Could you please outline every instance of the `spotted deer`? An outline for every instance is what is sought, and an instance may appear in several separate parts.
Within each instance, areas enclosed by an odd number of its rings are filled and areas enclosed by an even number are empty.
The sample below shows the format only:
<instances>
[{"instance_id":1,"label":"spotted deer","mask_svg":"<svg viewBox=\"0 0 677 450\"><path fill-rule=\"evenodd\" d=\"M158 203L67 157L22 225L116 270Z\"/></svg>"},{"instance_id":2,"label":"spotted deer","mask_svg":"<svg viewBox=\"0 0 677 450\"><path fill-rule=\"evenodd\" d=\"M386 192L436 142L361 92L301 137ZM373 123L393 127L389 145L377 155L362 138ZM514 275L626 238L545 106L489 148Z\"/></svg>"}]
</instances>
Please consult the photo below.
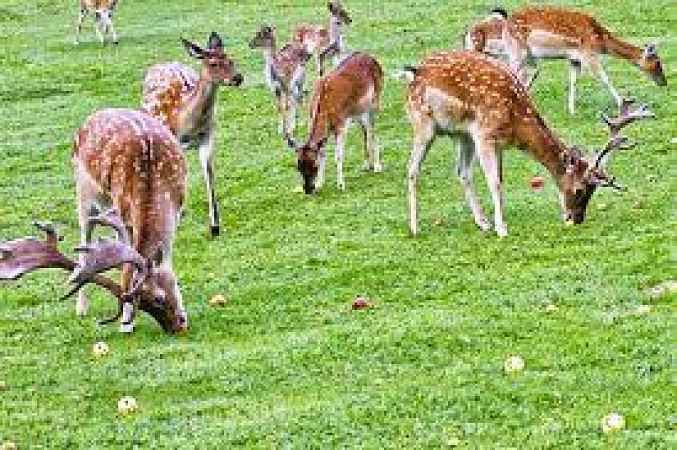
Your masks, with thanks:
<instances>
[{"instance_id":1,"label":"spotted deer","mask_svg":"<svg viewBox=\"0 0 677 450\"><path fill-rule=\"evenodd\" d=\"M463 45L466 50L473 50L479 52L483 52L497 58L507 58L503 41L503 31L506 23L507 13L504 9L497 8L492 10L489 16L482 20L470 26L463 36Z\"/></svg>"},{"instance_id":2,"label":"spotted deer","mask_svg":"<svg viewBox=\"0 0 677 450\"><path fill-rule=\"evenodd\" d=\"M278 130L280 134L293 133L295 129L297 109L303 97L306 72L306 64L310 55L302 45L296 43L288 44L277 50L276 45L275 31L270 25L263 25L249 43L251 49L262 49L265 61L264 73L267 85L274 92L279 119L279 126Z\"/></svg>"},{"instance_id":3,"label":"spotted deer","mask_svg":"<svg viewBox=\"0 0 677 450\"><path fill-rule=\"evenodd\" d=\"M417 186L421 164L437 135L448 135L458 138L458 176L465 190L465 196L478 227L485 232L491 230L491 225L484 214L473 184L473 161L478 158L486 179L494 205L494 228L499 237L507 236L508 232L503 213L504 205L502 179L502 150L509 145L515 145L530 155L548 170L558 188L564 220L578 225L584 221L587 206L592 195L599 186L618 187L606 171L609 158L614 151L627 147L627 141L618 133L622 127L637 119L653 116L646 106L632 111L627 107L620 117L609 121L615 124L611 139L603 151L595 158L587 158L578 149L565 145L546 123L537 111L523 84L508 66L495 59L473 51L437 52L426 59L417 67L406 67L403 74L409 80L406 105L413 130L413 143L408 172L409 228L414 236L418 231Z\"/></svg>"},{"instance_id":4,"label":"spotted deer","mask_svg":"<svg viewBox=\"0 0 677 450\"><path fill-rule=\"evenodd\" d=\"M191 67L177 62L161 63L151 67L145 77L142 89L142 110L162 121L180 141L183 146L197 146L199 150L199 157L207 190L211 231L212 236L218 236L220 232L219 214L214 184L214 145L216 137L216 104L218 89L220 85L239 86L243 81L243 77L238 71L234 63L225 52L221 37L213 31L205 48L183 39L183 45L190 56L203 62L199 76Z\"/></svg>"},{"instance_id":5,"label":"spotted deer","mask_svg":"<svg viewBox=\"0 0 677 450\"><path fill-rule=\"evenodd\" d=\"M608 89L618 105L622 103L622 98L612 84L601 63L600 55L609 54L629 61L650 77L658 86L666 86L667 83L655 45L647 45L642 48L624 41L615 36L594 18L588 14L557 7L527 7L506 17L506 24L503 37L504 47L513 70L517 71L528 86L531 82L528 67L535 69L537 60L542 59L566 59L570 62L569 93L567 107L570 114L575 114L576 81L585 68Z\"/></svg>"},{"instance_id":6,"label":"spotted deer","mask_svg":"<svg viewBox=\"0 0 677 450\"><path fill-rule=\"evenodd\" d=\"M380 162L378 146L374 132L375 116L379 109L383 82L383 74L380 64L372 57L363 53L355 53L347 58L333 71L317 80L311 103L311 119L310 134L304 145L297 144L292 136L286 135L287 144L298 153L298 169L303 179L303 187L306 194L311 194L317 189L321 188L324 182L325 162L325 148L329 133L334 135L336 144L335 158L337 173L337 184L340 191L345 189L343 170L344 149L349 125L353 119L358 120L362 127L364 139L365 169L381 173L382 167Z\"/></svg>"},{"instance_id":7,"label":"spotted deer","mask_svg":"<svg viewBox=\"0 0 677 450\"><path fill-rule=\"evenodd\" d=\"M293 30L292 41L304 46L307 52L315 56L316 68L318 74L322 77L324 70L324 61L329 58L333 58L335 67L348 53L342 31L344 25L350 25L352 20L348 12L345 10L340 1L337 0L328 2L328 9L330 13L329 27L320 26L302 25Z\"/></svg>"},{"instance_id":8,"label":"spotted deer","mask_svg":"<svg viewBox=\"0 0 677 450\"><path fill-rule=\"evenodd\" d=\"M183 206L186 188L186 160L179 143L162 122L142 112L122 109L105 109L92 114L78 130L74 139L72 159L75 178L81 242L79 265L70 279L75 283L78 294L76 310L78 315L85 315L88 305L87 295L80 287L100 271L120 264L122 253L132 254L125 261L121 275L120 288L126 295L120 311L122 317L121 332L132 332L134 327L134 313L140 291L146 291L152 297L154 302L169 310L174 318L173 329L182 330L187 327L187 318L180 290L172 266L172 244ZM95 224L110 226L117 231L118 240L92 242L92 229Z\"/></svg>"},{"instance_id":9,"label":"spotted deer","mask_svg":"<svg viewBox=\"0 0 677 450\"><path fill-rule=\"evenodd\" d=\"M97 35L102 44L105 43L106 36L110 35L112 43L118 44L118 37L113 25L112 19L119 0L79 0L79 10L74 43L79 44L83 21L89 13L93 13L96 27L95 28Z\"/></svg>"}]
</instances>

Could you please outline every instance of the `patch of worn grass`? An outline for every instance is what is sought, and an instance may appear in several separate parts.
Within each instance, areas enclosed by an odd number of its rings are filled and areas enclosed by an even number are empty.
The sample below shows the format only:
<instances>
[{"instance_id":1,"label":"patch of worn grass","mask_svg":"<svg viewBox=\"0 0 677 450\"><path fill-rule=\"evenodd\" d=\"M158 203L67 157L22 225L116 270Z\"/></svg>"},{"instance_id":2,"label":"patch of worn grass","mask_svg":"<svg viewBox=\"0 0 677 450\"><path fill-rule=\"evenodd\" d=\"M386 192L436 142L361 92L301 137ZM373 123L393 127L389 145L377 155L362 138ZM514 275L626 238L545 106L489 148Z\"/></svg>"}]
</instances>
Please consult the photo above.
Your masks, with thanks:
<instances>
[{"instance_id":1,"label":"patch of worn grass","mask_svg":"<svg viewBox=\"0 0 677 450\"><path fill-rule=\"evenodd\" d=\"M453 174L454 146L439 139L424 165L421 186L421 236L409 238L406 226L405 177L411 134L403 109L403 84L388 77L378 129L386 171L376 175L361 172L361 137L356 129L348 141L345 194L336 190L333 164L328 164L326 189L311 198L292 192L298 184L294 158L277 134L272 97L263 84L261 53L248 51L247 41L262 21L274 23L283 38L296 23L325 21L323 2L217 2L212 0L121 2L116 21L121 37L120 46L99 46L88 21L80 47L71 46L76 6L66 0L5 1L0 9L0 158L0 240L31 234L32 219L53 220L66 235L65 248L76 245L77 231L69 142L76 127L95 109L106 106L137 106L144 69L158 60L187 60L177 38L204 39L212 29L222 32L246 79L242 89L223 89L220 96L217 182L225 234L214 241L207 237L206 197L195 153L190 154L189 210L176 238L175 263L192 320L192 331L185 337L166 336L145 317L132 337L95 324L114 307L104 293L94 293L90 317L76 320L73 304L56 301L66 286L62 274L41 272L0 290L0 439L16 441L23 448L145 448L304 447L434 448L458 441L467 448L670 448L674 446L674 296L652 301L645 289L674 276L674 138L677 134L674 91L655 87L629 64L609 59L609 74L618 88L650 104L660 120L641 122L626 133L643 145L614 159L612 172L630 188L622 195L603 191L594 196L585 225L567 229L560 223L552 183L540 194L528 189L529 177L546 171L516 150L506 155L507 240L478 233ZM483 2L353 2L347 3L356 20L346 33L349 46L375 53L388 73L435 50L457 47L464 27L494 5ZM566 141L599 148L606 138L597 114L610 106L610 96L591 78L581 80L577 116L565 114L566 65L562 62L545 63L533 94L541 112ZM619 0L612 5L583 1L569 3L592 12L604 23L632 42L658 41L669 81L675 81L675 5L663 0L648 4ZM626 415L627 431L609 436L600 433L600 417L614 410ZM133 417L119 418L115 410L118 397L136 396L141 408ZM502 375L502 361L511 354L523 355L527 370L515 376ZM372 297L375 310L351 312L350 301L359 293ZM90 345L99 339L109 342L111 355L95 360ZM215 293L227 294L228 307L212 310L206 302ZM633 310L641 303L653 303L651 314L637 317ZM490 203L479 170L476 178L486 206ZM560 306L556 314L543 312L549 302Z\"/></svg>"}]
</instances>

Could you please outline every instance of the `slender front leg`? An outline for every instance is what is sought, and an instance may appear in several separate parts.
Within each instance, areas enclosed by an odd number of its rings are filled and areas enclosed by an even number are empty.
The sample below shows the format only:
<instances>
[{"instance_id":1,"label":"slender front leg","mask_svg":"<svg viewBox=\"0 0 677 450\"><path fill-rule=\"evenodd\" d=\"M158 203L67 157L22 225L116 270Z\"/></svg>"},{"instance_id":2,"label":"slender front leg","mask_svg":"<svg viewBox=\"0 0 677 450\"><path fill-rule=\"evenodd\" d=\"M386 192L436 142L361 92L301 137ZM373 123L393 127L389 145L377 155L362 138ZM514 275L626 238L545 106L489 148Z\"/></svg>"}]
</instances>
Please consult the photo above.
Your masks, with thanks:
<instances>
[{"instance_id":1,"label":"slender front leg","mask_svg":"<svg viewBox=\"0 0 677 450\"><path fill-rule=\"evenodd\" d=\"M418 117L414 118L414 140L408 168L408 188L409 210L409 223L410 233L415 236L418 231L418 222L417 217L418 213L417 196L417 183L421 165L431 145L434 138L434 124L431 117Z\"/></svg>"},{"instance_id":2,"label":"slender front leg","mask_svg":"<svg viewBox=\"0 0 677 450\"><path fill-rule=\"evenodd\" d=\"M495 143L481 138L475 138L474 140L477 153L486 178L487 183L491 194L494 206L494 226L498 236L503 237L507 237L507 227L503 219L504 204L501 179L500 166L500 150L497 149Z\"/></svg>"},{"instance_id":3,"label":"slender front leg","mask_svg":"<svg viewBox=\"0 0 677 450\"><path fill-rule=\"evenodd\" d=\"M134 316L135 306L133 301L125 301L123 304L119 330L122 333L130 333L134 331ZM130 289L133 272L133 267L126 263L122 268L120 284L123 292L128 292Z\"/></svg>"},{"instance_id":4,"label":"slender front leg","mask_svg":"<svg viewBox=\"0 0 677 450\"><path fill-rule=\"evenodd\" d=\"M338 189L342 191L345 190L345 184L343 170L344 151L348 125L344 124L337 129L336 136L336 140L335 159L336 167L337 185Z\"/></svg>"},{"instance_id":5,"label":"slender front leg","mask_svg":"<svg viewBox=\"0 0 677 450\"><path fill-rule=\"evenodd\" d=\"M76 188L76 194L80 232L80 246L85 246L91 243L92 239L93 228L88 219L92 215L98 212L95 204L96 188L88 185L85 177L80 176L77 166L75 170ZM76 315L81 317L87 314L89 303L84 287L79 290L76 305ZM84 267L85 261L85 253L79 253L79 264Z\"/></svg>"},{"instance_id":6,"label":"slender front leg","mask_svg":"<svg viewBox=\"0 0 677 450\"><path fill-rule=\"evenodd\" d=\"M75 36L74 45L78 45L80 41L79 40L81 32L82 26L83 21L87 14L87 10L81 8L79 11L77 23L76 25Z\"/></svg>"},{"instance_id":7,"label":"slender front leg","mask_svg":"<svg viewBox=\"0 0 677 450\"><path fill-rule=\"evenodd\" d=\"M618 107L620 107L622 103L622 99L621 97L611 83L610 80L597 56L591 58L590 56L588 64L591 71L598 79L601 83L605 85L613 97L616 102Z\"/></svg>"},{"instance_id":8,"label":"slender front leg","mask_svg":"<svg viewBox=\"0 0 677 450\"><path fill-rule=\"evenodd\" d=\"M286 124L285 120L285 115L284 100L281 88L277 87L274 91L275 95L275 105L277 110L278 116L278 133L284 136Z\"/></svg>"},{"instance_id":9,"label":"slender front leg","mask_svg":"<svg viewBox=\"0 0 677 450\"><path fill-rule=\"evenodd\" d=\"M112 41L114 44L118 44L119 43L119 39L116 31L112 22L111 20L109 27L109 32L111 36L112 40Z\"/></svg>"},{"instance_id":10,"label":"slender front leg","mask_svg":"<svg viewBox=\"0 0 677 450\"><path fill-rule=\"evenodd\" d=\"M105 44L105 39L103 26L101 20L99 16L99 13L94 13L97 15L96 19L96 23L95 30L98 38L101 43L101 44Z\"/></svg>"},{"instance_id":11,"label":"slender front leg","mask_svg":"<svg viewBox=\"0 0 677 450\"><path fill-rule=\"evenodd\" d=\"M212 124L204 140L199 146L199 155L207 192L208 198L211 233L213 237L219 236L220 232L219 216L217 200L214 185L214 175L213 162L214 150L213 146L215 137L215 126Z\"/></svg>"},{"instance_id":12,"label":"slender front leg","mask_svg":"<svg viewBox=\"0 0 677 450\"><path fill-rule=\"evenodd\" d=\"M457 168L459 180L464 187L466 201L471 209L476 225L484 232L491 230L491 224L487 219L482 209L481 204L475 189L473 179L473 164L475 157L475 152L474 145L471 139L465 136L461 136L458 142L458 164Z\"/></svg>"},{"instance_id":13,"label":"slender front leg","mask_svg":"<svg viewBox=\"0 0 677 450\"><path fill-rule=\"evenodd\" d=\"M577 79L580 74L581 66L580 62L576 61L570 61L570 71L569 89L568 106L568 110L570 115L575 115L575 109L576 87Z\"/></svg>"}]
</instances>

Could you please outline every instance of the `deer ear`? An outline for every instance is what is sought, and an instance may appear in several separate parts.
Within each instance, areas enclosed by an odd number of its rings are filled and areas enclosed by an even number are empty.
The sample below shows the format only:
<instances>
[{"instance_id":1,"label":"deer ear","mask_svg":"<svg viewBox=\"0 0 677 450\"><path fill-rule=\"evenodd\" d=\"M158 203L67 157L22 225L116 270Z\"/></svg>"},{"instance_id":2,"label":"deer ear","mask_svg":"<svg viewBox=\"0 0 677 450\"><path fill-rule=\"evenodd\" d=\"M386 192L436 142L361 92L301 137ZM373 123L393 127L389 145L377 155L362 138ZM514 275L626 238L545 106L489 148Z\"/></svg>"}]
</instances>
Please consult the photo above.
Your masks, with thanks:
<instances>
[{"instance_id":1,"label":"deer ear","mask_svg":"<svg viewBox=\"0 0 677 450\"><path fill-rule=\"evenodd\" d=\"M337 12L337 8L333 1L330 1L328 4L328 10L333 14L335 14Z\"/></svg>"},{"instance_id":2,"label":"deer ear","mask_svg":"<svg viewBox=\"0 0 677 450\"><path fill-rule=\"evenodd\" d=\"M655 44L647 44L644 49L644 57L648 58L651 57L657 57L657 49Z\"/></svg>"},{"instance_id":3,"label":"deer ear","mask_svg":"<svg viewBox=\"0 0 677 450\"><path fill-rule=\"evenodd\" d=\"M198 59L202 59L204 56L204 50L197 45L183 38L181 40L189 56Z\"/></svg>"},{"instance_id":4,"label":"deer ear","mask_svg":"<svg viewBox=\"0 0 677 450\"><path fill-rule=\"evenodd\" d=\"M220 36L216 32L212 32L209 37L207 45L208 48L213 50L218 49L223 49L223 42Z\"/></svg>"}]
</instances>

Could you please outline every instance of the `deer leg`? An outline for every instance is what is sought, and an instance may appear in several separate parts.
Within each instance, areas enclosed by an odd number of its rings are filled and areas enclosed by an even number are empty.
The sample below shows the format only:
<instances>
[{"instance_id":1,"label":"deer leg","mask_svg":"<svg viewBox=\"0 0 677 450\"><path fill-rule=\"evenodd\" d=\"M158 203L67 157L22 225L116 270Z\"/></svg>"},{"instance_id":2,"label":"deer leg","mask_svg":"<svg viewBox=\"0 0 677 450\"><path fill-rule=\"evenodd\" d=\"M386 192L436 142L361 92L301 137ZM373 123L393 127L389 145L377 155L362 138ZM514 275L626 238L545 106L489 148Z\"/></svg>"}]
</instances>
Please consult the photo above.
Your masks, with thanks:
<instances>
[{"instance_id":1,"label":"deer leg","mask_svg":"<svg viewBox=\"0 0 677 450\"><path fill-rule=\"evenodd\" d=\"M338 190L345 191L345 185L343 169L344 153L348 127L348 121L342 125L338 127L336 134L336 143L335 156L337 183Z\"/></svg>"},{"instance_id":2,"label":"deer leg","mask_svg":"<svg viewBox=\"0 0 677 450\"><path fill-rule=\"evenodd\" d=\"M111 36L112 40L112 41L114 44L118 44L119 42L118 36L113 24L112 20L109 25L109 32Z\"/></svg>"},{"instance_id":3,"label":"deer leg","mask_svg":"<svg viewBox=\"0 0 677 450\"><path fill-rule=\"evenodd\" d=\"M79 10L75 33L74 45L78 45L80 41L80 37L82 28L82 24L84 20L88 13L87 9L82 8Z\"/></svg>"},{"instance_id":4,"label":"deer leg","mask_svg":"<svg viewBox=\"0 0 677 450\"><path fill-rule=\"evenodd\" d=\"M612 84L601 63L597 57L590 57L588 63L590 70L601 83L606 86L616 102L619 108L622 103L622 99Z\"/></svg>"},{"instance_id":5,"label":"deer leg","mask_svg":"<svg viewBox=\"0 0 677 450\"><path fill-rule=\"evenodd\" d=\"M75 168L76 188L76 194L80 232L80 245L83 246L90 244L92 240L92 235L93 229L88 220L89 216L97 213L96 202L96 188L87 182L86 177L80 174L78 168ZM76 316L82 316L86 315L90 303L83 287L78 292L78 297L76 303ZM86 254L80 252L79 259L79 265L84 266Z\"/></svg>"},{"instance_id":6,"label":"deer leg","mask_svg":"<svg viewBox=\"0 0 677 450\"><path fill-rule=\"evenodd\" d=\"M501 157L500 152L494 143L482 138L474 138L475 146L492 198L494 206L494 227L499 237L507 237L507 227L503 219L504 204L500 168Z\"/></svg>"},{"instance_id":7,"label":"deer leg","mask_svg":"<svg viewBox=\"0 0 677 450\"><path fill-rule=\"evenodd\" d=\"M130 333L134 331L134 323L135 307L134 300L126 301L122 304L122 314L119 331L122 333ZM129 292L131 284L133 272L133 268L130 264L125 264L122 269L120 281L122 292Z\"/></svg>"},{"instance_id":8,"label":"deer leg","mask_svg":"<svg viewBox=\"0 0 677 450\"><path fill-rule=\"evenodd\" d=\"M365 170L372 170L376 173L382 172L382 167L380 162L380 158L378 145L374 131L374 111L366 111L361 118L364 136L365 152Z\"/></svg>"},{"instance_id":9,"label":"deer leg","mask_svg":"<svg viewBox=\"0 0 677 450\"><path fill-rule=\"evenodd\" d=\"M575 113L576 82L581 70L581 65L579 61L570 60L570 72L569 86L568 109L570 115L574 115Z\"/></svg>"},{"instance_id":10,"label":"deer leg","mask_svg":"<svg viewBox=\"0 0 677 450\"><path fill-rule=\"evenodd\" d=\"M465 195L466 201L471 209L476 225L484 232L488 232L491 228L491 224L486 217L482 209L481 204L475 189L473 179L473 164L475 157L475 152L474 145L471 139L466 136L461 136L458 142L458 151L457 172L459 179L465 190Z\"/></svg>"},{"instance_id":11,"label":"deer leg","mask_svg":"<svg viewBox=\"0 0 677 450\"><path fill-rule=\"evenodd\" d=\"M418 222L417 217L418 213L417 196L417 183L421 165L426 156L435 136L435 125L432 117L425 115L419 115L421 116L412 118L414 125L414 140L408 168L408 188L409 210L409 217L410 221L409 226L411 235L416 235L418 230Z\"/></svg>"},{"instance_id":12,"label":"deer leg","mask_svg":"<svg viewBox=\"0 0 677 450\"><path fill-rule=\"evenodd\" d=\"M278 134L284 135L285 131L285 119L286 121L285 115L284 100L281 88L277 87L275 90L275 102L279 120L278 129Z\"/></svg>"},{"instance_id":13,"label":"deer leg","mask_svg":"<svg viewBox=\"0 0 677 450\"><path fill-rule=\"evenodd\" d=\"M207 191L208 198L211 234L214 237L219 236L220 232L219 215L214 183L214 174L213 163L214 149L213 145L215 133L213 124L204 141L199 144L199 156Z\"/></svg>"}]
</instances>

